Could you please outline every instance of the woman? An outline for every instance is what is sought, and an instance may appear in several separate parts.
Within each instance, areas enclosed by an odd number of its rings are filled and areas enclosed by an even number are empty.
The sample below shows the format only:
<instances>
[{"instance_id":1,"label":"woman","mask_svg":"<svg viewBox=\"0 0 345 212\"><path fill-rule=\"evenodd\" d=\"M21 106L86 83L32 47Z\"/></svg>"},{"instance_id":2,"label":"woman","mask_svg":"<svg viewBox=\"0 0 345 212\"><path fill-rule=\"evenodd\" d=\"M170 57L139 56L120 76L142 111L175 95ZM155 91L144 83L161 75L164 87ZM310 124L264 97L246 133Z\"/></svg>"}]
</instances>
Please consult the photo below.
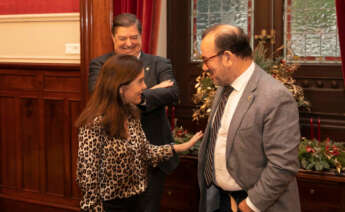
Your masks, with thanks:
<instances>
[{"instance_id":1,"label":"woman","mask_svg":"<svg viewBox=\"0 0 345 212\"><path fill-rule=\"evenodd\" d=\"M176 152L185 151L195 144L202 136L201 132L196 133L189 141L183 144L173 145L154 146L148 142L142 129L139 117L139 111L136 105L140 103L142 90L146 89L142 64L136 57L128 55L117 55L108 59L104 65L97 80L95 89L87 105L76 122L76 126L80 127L79 136L79 142L77 176L77 180L82 192L81 209L85 211L142 211L140 204L140 194L144 192L147 186L147 169L149 165L156 166L160 161L168 159ZM170 81L165 81L153 88L172 86Z\"/></svg>"}]
</instances>

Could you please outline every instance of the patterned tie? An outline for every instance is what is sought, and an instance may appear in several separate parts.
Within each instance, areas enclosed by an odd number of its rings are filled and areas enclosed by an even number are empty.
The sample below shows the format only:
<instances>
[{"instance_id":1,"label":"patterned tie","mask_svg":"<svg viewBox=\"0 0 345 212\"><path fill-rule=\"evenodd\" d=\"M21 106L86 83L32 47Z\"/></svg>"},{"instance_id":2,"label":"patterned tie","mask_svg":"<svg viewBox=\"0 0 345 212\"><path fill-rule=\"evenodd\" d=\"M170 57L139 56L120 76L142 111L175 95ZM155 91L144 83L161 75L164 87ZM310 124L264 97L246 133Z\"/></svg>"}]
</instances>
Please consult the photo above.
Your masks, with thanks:
<instances>
[{"instance_id":1,"label":"patterned tie","mask_svg":"<svg viewBox=\"0 0 345 212\"><path fill-rule=\"evenodd\" d=\"M229 96L233 89L231 86L225 86L215 115L213 123L210 130L210 137L209 135L210 140L208 145L207 156L204 173L207 187L209 187L213 181L213 177L214 171L213 172L214 165L213 160L214 162L214 150L217 137L217 135L221 122L221 120L226 103Z\"/></svg>"}]
</instances>

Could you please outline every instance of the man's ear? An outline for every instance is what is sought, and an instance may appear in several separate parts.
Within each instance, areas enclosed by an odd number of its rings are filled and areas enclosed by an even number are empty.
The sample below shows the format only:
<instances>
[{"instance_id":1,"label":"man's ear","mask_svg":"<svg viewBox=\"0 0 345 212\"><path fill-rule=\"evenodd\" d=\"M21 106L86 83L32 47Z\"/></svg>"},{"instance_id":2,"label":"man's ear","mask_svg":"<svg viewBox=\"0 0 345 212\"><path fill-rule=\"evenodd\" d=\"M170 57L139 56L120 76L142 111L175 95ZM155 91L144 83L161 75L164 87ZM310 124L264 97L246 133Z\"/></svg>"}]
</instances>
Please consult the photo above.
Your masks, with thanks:
<instances>
[{"instance_id":1,"label":"man's ear","mask_svg":"<svg viewBox=\"0 0 345 212\"><path fill-rule=\"evenodd\" d=\"M231 65L232 64L232 60L231 60L233 56L232 52L227 50L225 51L224 51L223 55L224 59L224 63L227 65Z\"/></svg>"},{"instance_id":2,"label":"man's ear","mask_svg":"<svg viewBox=\"0 0 345 212\"><path fill-rule=\"evenodd\" d=\"M112 41L113 43L113 47L115 43L115 37L112 33L111 35Z\"/></svg>"}]
</instances>

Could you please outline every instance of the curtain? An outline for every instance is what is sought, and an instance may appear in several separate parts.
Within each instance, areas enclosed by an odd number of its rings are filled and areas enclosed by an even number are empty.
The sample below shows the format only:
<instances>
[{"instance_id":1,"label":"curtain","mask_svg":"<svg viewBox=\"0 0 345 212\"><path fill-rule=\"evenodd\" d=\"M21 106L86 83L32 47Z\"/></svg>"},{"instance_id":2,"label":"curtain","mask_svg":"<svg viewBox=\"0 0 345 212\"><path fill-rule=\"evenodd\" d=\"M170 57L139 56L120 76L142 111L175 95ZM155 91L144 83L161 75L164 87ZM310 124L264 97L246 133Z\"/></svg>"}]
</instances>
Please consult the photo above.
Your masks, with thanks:
<instances>
[{"instance_id":1,"label":"curtain","mask_svg":"<svg viewBox=\"0 0 345 212\"><path fill-rule=\"evenodd\" d=\"M342 60L342 68L344 83L344 87L345 85L345 1L343 0L335 0L336 6L337 21L339 37L340 49Z\"/></svg>"},{"instance_id":2,"label":"curtain","mask_svg":"<svg viewBox=\"0 0 345 212\"><path fill-rule=\"evenodd\" d=\"M160 10L161 0L114 0L114 16L115 16L121 13L130 13L135 14L142 24L142 49L145 53L154 54L156 53L158 37L159 28L160 14Z\"/></svg>"}]
</instances>

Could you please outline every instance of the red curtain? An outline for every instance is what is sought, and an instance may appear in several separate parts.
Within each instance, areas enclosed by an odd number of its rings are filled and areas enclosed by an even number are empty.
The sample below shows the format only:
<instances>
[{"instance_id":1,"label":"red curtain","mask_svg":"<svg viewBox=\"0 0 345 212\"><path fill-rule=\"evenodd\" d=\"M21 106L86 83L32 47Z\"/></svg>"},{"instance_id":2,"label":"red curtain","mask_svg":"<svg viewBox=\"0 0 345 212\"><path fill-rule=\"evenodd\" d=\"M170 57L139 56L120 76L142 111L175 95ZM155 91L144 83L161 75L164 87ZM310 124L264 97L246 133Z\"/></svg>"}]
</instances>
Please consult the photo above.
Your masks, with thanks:
<instances>
[{"instance_id":1,"label":"red curtain","mask_svg":"<svg viewBox=\"0 0 345 212\"><path fill-rule=\"evenodd\" d=\"M342 60L342 70L343 74L344 84L345 86L345 1L343 0L335 0L336 6L337 21L339 37L340 48Z\"/></svg>"},{"instance_id":2,"label":"red curtain","mask_svg":"<svg viewBox=\"0 0 345 212\"><path fill-rule=\"evenodd\" d=\"M114 16L124 12L129 13L135 14L141 22L143 31L142 32L142 48L145 53L155 54L156 52L158 37L159 22L160 12L160 6L161 0L114 0Z\"/></svg>"}]
</instances>

